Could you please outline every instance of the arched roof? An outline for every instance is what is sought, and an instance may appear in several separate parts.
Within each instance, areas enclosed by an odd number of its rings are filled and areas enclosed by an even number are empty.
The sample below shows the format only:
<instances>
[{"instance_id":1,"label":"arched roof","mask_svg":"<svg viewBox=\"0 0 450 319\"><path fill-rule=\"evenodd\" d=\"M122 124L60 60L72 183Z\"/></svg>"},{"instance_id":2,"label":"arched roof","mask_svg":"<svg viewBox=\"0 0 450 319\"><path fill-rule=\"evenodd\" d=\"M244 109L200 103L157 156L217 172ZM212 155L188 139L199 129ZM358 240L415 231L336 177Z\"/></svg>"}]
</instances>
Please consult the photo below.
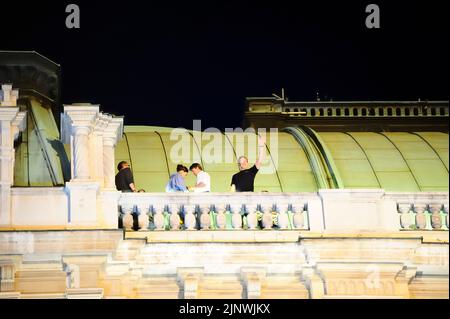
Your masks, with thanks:
<instances>
[{"instance_id":1,"label":"arched roof","mask_svg":"<svg viewBox=\"0 0 450 319\"><path fill-rule=\"evenodd\" d=\"M166 130L161 130L150 127L146 130L141 127L136 130L132 127L125 127L124 137L116 149L116 161L126 160L131 164L137 186L146 190L158 192L163 191L171 173L175 173L176 165L181 163L189 167L192 162L198 162L202 164L204 169L211 175L212 183L212 191L221 192L229 191L231 178L233 174L237 172L237 157L243 155L249 158L250 163L254 163L257 150L256 144L250 144L247 139L242 137L243 133L209 133L211 140L220 141L221 154L227 154L228 158L218 158L216 162L205 159L208 149L208 142L202 141L196 132L189 132L185 140L181 143L190 150L189 156L184 160L176 161L170 153L178 142L170 138L171 133ZM291 134L280 132L277 137L279 156L268 154L268 166L275 171L271 174L258 174L255 187L258 192L263 190L277 192L313 191L317 190L316 184L312 171L305 153ZM195 177L189 174L186 181L189 186L195 183ZM248 149L249 145L254 145L254 153ZM270 134L267 139L270 146ZM277 163L278 169L274 168Z\"/></svg>"},{"instance_id":2,"label":"arched roof","mask_svg":"<svg viewBox=\"0 0 450 319\"><path fill-rule=\"evenodd\" d=\"M448 134L439 132L394 132L386 133L364 132L315 132L307 128L292 128L277 133L278 153L268 155L267 165L275 169L269 174L258 174L255 183L255 191L293 192L316 191L320 188L382 188L388 191L448 191ZM189 131L183 143L170 138L171 128L129 126L125 128L125 137L119 144L116 150L116 161L126 160L131 163L137 186L148 191L162 192L170 174L175 172L175 167L179 162L187 166L195 161L201 163L212 179L212 191L228 191L232 175L237 171L236 158L241 155L249 156L248 145L257 145L240 136L244 133L212 133L206 142L199 137L199 133ZM225 164L223 157L218 164L207 159L208 142L216 139L221 143L221 150L232 149L231 156ZM184 161L176 161L171 153L180 143L190 148L190 154ZM186 180L187 184L194 184L194 178L191 173ZM250 156L248 160L252 163L257 159ZM268 132L268 146L272 140Z\"/></svg>"},{"instance_id":3,"label":"arched roof","mask_svg":"<svg viewBox=\"0 0 450 319\"><path fill-rule=\"evenodd\" d=\"M381 188L391 191L443 191L448 190L448 134L436 132L424 133L388 132L384 133L365 132L327 133L323 132L319 134L326 144L337 167L345 188Z\"/></svg>"}]
</instances>

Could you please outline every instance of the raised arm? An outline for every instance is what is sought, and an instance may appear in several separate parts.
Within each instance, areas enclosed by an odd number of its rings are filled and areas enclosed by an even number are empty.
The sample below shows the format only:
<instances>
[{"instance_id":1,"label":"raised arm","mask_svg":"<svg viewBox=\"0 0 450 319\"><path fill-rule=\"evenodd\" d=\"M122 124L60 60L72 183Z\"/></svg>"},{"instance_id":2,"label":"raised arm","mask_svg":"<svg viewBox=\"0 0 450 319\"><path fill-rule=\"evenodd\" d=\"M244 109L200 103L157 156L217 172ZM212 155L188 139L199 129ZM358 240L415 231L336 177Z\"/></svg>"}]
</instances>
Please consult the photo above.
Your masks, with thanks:
<instances>
[{"instance_id":1,"label":"raised arm","mask_svg":"<svg viewBox=\"0 0 450 319\"><path fill-rule=\"evenodd\" d=\"M265 137L258 134L258 158L255 163L256 168L259 170L261 166L263 161L265 160L266 152L266 143L265 145L266 140Z\"/></svg>"}]
</instances>

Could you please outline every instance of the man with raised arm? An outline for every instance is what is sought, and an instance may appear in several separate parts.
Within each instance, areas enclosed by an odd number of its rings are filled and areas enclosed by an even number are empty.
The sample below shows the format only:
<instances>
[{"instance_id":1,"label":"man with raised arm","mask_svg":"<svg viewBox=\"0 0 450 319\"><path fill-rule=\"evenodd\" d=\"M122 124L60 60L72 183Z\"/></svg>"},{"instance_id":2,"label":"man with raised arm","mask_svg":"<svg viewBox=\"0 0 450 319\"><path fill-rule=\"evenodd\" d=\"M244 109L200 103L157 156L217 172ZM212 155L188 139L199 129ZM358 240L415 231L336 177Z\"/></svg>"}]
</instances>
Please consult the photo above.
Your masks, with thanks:
<instances>
[{"instance_id":1,"label":"man with raised arm","mask_svg":"<svg viewBox=\"0 0 450 319\"><path fill-rule=\"evenodd\" d=\"M247 157L243 156L240 156L237 163L240 171L233 175L231 183L231 192L254 192L254 180L256 175L261 167L262 163L265 159L266 149L266 141L264 137L258 134L258 158L255 163L251 168L248 167L249 165Z\"/></svg>"}]
</instances>

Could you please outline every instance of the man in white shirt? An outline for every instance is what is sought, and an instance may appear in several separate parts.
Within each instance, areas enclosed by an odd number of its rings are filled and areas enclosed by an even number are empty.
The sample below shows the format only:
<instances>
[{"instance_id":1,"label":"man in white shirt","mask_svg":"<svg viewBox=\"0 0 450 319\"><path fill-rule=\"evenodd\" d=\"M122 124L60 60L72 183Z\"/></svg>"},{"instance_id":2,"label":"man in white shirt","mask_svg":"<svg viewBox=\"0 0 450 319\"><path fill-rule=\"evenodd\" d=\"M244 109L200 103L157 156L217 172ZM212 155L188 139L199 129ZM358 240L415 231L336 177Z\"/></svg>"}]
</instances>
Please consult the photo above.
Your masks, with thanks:
<instances>
[{"instance_id":1,"label":"man in white shirt","mask_svg":"<svg viewBox=\"0 0 450 319\"><path fill-rule=\"evenodd\" d=\"M194 163L190 166L190 170L196 177L196 185L193 187L189 187L189 190L195 192L210 192L211 187L210 176L209 174L203 171L202 166L198 163Z\"/></svg>"}]
</instances>

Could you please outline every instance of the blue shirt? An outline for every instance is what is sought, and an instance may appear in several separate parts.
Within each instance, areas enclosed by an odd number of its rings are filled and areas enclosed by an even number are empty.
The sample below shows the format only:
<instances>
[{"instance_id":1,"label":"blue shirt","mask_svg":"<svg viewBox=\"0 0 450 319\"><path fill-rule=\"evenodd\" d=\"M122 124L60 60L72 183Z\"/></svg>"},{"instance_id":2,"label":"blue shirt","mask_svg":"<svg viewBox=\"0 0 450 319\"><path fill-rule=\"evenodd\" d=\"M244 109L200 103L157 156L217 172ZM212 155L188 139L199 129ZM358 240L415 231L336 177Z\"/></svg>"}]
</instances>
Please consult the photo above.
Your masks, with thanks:
<instances>
[{"instance_id":1,"label":"blue shirt","mask_svg":"<svg viewBox=\"0 0 450 319\"><path fill-rule=\"evenodd\" d=\"M187 191L187 187L186 189L184 178L180 175L181 174L175 173L170 176L170 179L166 186L166 192L170 192Z\"/></svg>"}]
</instances>

